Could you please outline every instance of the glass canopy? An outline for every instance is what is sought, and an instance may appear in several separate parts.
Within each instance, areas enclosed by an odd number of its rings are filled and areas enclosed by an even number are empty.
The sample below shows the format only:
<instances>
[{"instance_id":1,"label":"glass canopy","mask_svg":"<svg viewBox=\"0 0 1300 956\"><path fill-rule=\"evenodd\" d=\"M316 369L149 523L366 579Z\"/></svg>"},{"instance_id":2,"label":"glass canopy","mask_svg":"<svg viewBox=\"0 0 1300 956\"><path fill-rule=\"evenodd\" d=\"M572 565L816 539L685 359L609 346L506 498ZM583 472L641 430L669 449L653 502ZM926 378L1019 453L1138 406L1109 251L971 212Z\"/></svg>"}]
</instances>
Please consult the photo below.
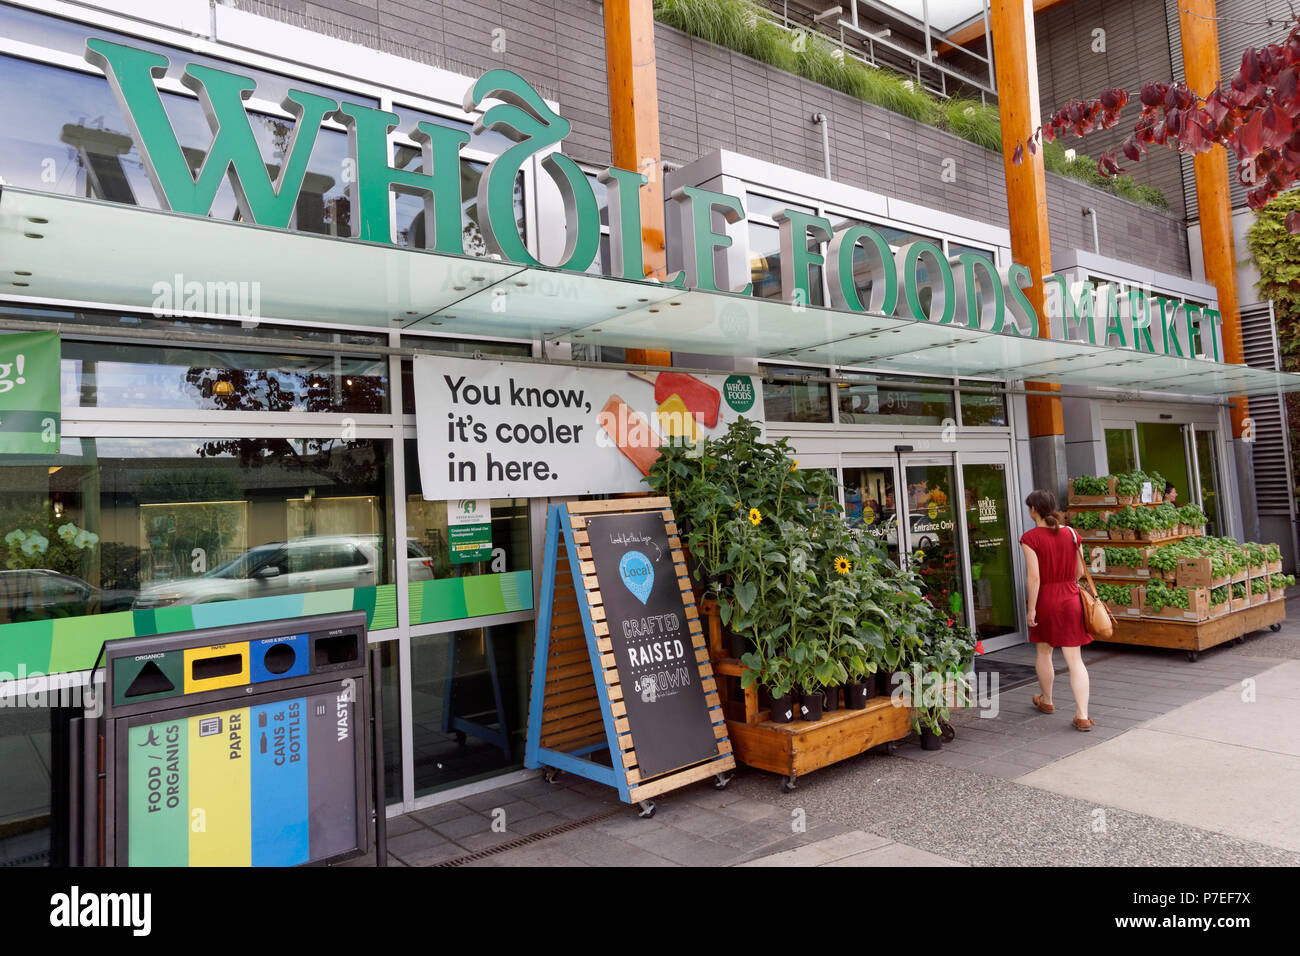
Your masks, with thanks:
<instances>
[{"instance_id":1,"label":"glass canopy","mask_svg":"<svg viewBox=\"0 0 1300 956\"><path fill-rule=\"evenodd\" d=\"M676 289L661 285L314 235L23 190L0 186L0 296L16 302L47 302L159 312L159 294L170 292L168 312L243 318L261 318L435 331L456 335L497 336L858 367L913 374L1051 381L1064 385L1109 387L1167 395L1224 396L1300 391L1299 375L1087 344L992 333L959 326L807 306L754 297ZM256 290L257 316L242 315L228 303L249 301L235 290L241 282Z\"/></svg>"}]
</instances>

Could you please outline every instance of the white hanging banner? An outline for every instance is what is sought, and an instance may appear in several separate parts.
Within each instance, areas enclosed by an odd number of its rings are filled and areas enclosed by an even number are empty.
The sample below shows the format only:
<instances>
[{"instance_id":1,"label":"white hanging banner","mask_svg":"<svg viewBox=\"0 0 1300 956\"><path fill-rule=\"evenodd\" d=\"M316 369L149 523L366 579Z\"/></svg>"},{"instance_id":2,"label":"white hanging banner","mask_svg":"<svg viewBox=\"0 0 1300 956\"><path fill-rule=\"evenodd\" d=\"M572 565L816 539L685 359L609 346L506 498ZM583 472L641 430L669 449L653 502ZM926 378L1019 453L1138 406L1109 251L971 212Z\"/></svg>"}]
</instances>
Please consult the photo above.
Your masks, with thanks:
<instances>
[{"instance_id":1,"label":"white hanging banner","mask_svg":"<svg viewBox=\"0 0 1300 956\"><path fill-rule=\"evenodd\" d=\"M425 500L509 497L536 497L645 491L643 479L659 455L658 447L673 438L694 440L721 435L740 416L763 425L761 377L741 374L695 375L675 371L643 372L418 356L413 360L421 486Z\"/></svg>"}]
</instances>

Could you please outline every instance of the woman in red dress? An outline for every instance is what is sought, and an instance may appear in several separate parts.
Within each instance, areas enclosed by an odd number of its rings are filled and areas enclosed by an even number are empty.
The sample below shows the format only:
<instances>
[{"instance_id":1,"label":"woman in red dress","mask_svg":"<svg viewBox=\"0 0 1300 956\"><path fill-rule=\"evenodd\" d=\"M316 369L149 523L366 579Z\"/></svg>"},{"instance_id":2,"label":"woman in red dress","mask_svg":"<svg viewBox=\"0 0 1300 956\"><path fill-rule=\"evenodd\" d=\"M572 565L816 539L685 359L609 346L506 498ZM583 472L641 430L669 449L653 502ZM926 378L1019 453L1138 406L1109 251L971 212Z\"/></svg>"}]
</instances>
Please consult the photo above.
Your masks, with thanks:
<instances>
[{"instance_id":1,"label":"woman in red dress","mask_svg":"<svg viewBox=\"0 0 1300 956\"><path fill-rule=\"evenodd\" d=\"M1077 581L1084 571L1080 542L1073 528L1063 530L1057 514L1057 500L1051 491L1035 490L1025 501L1036 526L1020 537L1027 571L1027 619L1030 641L1037 644L1036 670L1042 693L1033 695L1033 704L1045 713L1053 713L1052 691L1054 676L1053 649L1060 646L1068 666L1070 685L1077 710L1072 724L1080 731L1089 731L1096 723L1088 717L1089 678L1081 656L1081 647L1093 640L1084 627L1083 610Z\"/></svg>"}]
</instances>

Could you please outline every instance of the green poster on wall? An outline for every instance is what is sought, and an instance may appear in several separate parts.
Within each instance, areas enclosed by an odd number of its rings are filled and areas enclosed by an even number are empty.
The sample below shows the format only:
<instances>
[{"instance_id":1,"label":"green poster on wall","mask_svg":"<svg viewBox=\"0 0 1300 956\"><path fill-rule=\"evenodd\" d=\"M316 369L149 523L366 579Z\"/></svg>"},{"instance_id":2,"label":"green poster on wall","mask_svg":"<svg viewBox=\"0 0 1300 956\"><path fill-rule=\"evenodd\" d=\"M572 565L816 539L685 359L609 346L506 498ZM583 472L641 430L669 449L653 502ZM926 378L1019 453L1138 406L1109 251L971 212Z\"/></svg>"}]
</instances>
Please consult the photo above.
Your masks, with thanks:
<instances>
[{"instance_id":1,"label":"green poster on wall","mask_svg":"<svg viewBox=\"0 0 1300 956\"><path fill-rule=\"evenodd\" d=\"M0 454L29 454L56 453L59 448L60 426L60 337L52 332L0 334Z\"/></svg>"}]
</instances>

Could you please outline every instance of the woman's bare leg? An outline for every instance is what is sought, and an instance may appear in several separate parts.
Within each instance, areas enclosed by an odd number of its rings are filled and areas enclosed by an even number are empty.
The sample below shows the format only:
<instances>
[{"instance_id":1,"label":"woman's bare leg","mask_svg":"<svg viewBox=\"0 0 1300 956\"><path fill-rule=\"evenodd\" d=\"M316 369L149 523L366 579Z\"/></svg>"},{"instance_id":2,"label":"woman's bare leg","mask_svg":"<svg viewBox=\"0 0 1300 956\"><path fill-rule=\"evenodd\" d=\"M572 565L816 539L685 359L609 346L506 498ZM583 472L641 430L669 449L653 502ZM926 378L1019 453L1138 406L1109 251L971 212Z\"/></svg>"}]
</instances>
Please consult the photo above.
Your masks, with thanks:
<instances>
[{"instance_id":1,"label":"woman's bare leg","mask_svg":"<svg viewBox=\"0 0 1300 956\"><path fill-rule=\"evenodd\" d=\"M1071 690L1076 703L1076 717L1088 719L1088 709L1090 686L1089 676L1081 656L1081 647L1063 647L1062 651L1069 669L1069 678Z\"/></svg>"},{"instance_id":2,"label":"woman's bare leg","mask_svg":"<svg viewBox=\"0 0 1300 956\"><path fill-rule=\"evenodd\" d=\"M1052 705L1052 690L1054 679L1053 647L1046 643L1038 643L1035 667L1040 686L1042 702L1048 705Z\"/></svg>"}]
</instances>

